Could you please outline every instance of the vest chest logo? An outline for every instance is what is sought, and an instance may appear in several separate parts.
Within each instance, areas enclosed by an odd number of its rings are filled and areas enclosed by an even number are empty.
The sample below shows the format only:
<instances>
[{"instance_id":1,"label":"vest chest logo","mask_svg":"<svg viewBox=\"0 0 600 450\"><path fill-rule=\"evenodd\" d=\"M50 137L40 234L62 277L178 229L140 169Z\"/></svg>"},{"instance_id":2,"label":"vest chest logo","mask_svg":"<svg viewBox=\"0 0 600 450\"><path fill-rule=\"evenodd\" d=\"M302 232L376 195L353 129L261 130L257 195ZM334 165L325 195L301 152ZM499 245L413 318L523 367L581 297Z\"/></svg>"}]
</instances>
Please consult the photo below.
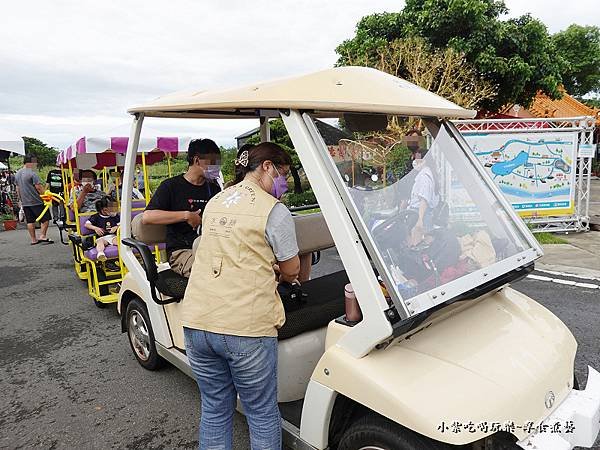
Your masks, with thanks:
<instances>
[{"instance_id":1,"label":"vest chest logo","mask_svg":"<svg viewBox=\"0 0 600 450\"><path fill-rule=\"evenodd\" d=\"M234 192L227 197L225 199L222 203L226 208L230 208L233 204L234 205L238 204L241 199L241 194L239 191L235 190Z\"/></svg>"}]
</instances>

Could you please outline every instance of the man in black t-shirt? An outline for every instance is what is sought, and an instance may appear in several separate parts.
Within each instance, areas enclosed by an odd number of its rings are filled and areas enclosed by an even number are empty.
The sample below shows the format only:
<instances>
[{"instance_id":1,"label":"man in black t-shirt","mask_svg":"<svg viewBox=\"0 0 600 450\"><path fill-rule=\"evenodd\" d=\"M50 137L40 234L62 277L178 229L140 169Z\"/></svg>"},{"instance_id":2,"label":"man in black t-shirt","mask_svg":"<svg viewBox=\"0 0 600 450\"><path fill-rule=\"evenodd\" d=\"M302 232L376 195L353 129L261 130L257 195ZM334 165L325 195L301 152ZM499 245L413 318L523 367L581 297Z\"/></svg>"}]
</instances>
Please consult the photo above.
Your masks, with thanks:
<instances>
[{"instance_id":1,"label":"man in black t-shirt","mask_svg":"<svg viewBox=\"0 0 600 450\"><path fill-rule=\"evenodd\" d=\"M61 171L57 169L49 170L46 181L46 188L51 192L58 195L62 196L64 195L63 186L63 180L62 176ZM64 205L57 201L53 200L52 205L52 216L54 224L60 218L65 216L64 211Z\"/></svg>"},{"instance_id":2,"label":"man in black t-shirt","mask_svg":"<svg viewBox=\"0 0 600 450\"><path fill-rule=\"evenodd\" d=\"M198 235L198 231L202 221L201 215L207 202L221 190L216 181L220 173L220 151L215 142L209 139L195 139L190 142L187 155L187 159L189 166L185 174L170 178L162 182L152 197L143 215L143 224L162 224L167 226L166 246L169 263L174 271L189 278L193 261L192 246Z\"/></svg>"}]
</instances>

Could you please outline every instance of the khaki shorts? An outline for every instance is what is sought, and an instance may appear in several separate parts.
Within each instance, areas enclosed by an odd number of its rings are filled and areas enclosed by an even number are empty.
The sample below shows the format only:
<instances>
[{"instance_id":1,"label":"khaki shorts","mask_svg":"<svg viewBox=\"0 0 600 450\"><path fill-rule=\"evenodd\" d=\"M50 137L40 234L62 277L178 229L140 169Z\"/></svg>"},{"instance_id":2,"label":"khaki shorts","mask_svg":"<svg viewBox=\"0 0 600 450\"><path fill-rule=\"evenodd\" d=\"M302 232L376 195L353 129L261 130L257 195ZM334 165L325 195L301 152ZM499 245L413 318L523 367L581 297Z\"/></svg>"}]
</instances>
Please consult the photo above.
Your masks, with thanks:
<instances>
[{"instance_id":1,"label":"khaki shorts","mask_svg":"<svg viewBox=\"0 0 600 450\"><path fill-rule=\"evenodd\" d=\"M169 263L173 271L189 279L194 259L193 249L180 249L172 252L169 258Z\"/></svg>"},{"instance_id":2,"label":"khaki shorts","mask_svg":"<svg viewBox=\"0 0 600 450\"><path fill-rule=\"evenodd\" d=\"M100 240L104 240L107 246L108 245L113 245L117 242L116 241L117 236L114 234L105 234L107 235L99 236L96 238L96 242L98 242Z\"/></svg>"}]
</instances>

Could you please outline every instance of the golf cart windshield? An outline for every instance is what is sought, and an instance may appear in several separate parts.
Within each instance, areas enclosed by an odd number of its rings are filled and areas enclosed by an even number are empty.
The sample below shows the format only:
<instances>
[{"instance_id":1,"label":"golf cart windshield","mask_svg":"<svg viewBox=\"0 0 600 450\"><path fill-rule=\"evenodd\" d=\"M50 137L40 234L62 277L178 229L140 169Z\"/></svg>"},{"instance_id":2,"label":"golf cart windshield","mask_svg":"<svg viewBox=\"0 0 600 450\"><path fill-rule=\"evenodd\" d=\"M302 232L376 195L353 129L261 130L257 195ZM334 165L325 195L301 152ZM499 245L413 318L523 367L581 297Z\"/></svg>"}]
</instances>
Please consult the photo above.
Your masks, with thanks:
<instances>
[{"instance_id":1,"label":"golf cart windshield","mask_svg":"<svg viewBox=\"0 0 600 450\"><path fill-rule=\"evenodd\" d=\"M373 264L398 310L409 317L464 293L533 260L537 255L528 231L468 155L468 148L463 147L452 124L435 120L425 121L428 126L424 134L416 129L408 133L399 126L390 128L387 116L345 114L339 123L333 123L338 132L323 133L324 127L316 127L312 118L305 114L305 119L313 135L319 134L325 161L368 251Z\"/></svg>"}]
</instances>

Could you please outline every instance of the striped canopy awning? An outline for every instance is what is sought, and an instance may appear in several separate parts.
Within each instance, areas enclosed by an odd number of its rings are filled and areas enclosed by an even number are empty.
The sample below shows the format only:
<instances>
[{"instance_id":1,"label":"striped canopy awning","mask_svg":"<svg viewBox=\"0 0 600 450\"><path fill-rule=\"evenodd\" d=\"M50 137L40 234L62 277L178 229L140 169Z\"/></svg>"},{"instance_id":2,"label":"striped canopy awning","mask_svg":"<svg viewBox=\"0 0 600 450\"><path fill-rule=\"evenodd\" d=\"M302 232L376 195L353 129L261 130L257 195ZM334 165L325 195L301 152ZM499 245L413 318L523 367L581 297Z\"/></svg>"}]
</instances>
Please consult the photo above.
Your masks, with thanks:
<instances>
[{"instance_id":1,"label":"striped canopy awning","mask_svg":"<svg viewBox=\"0 0 600 450\"><path fill-rule=\"evenodd\" d=\"M57 165L64 165L71 161L72 167L100 169L106 167L123 166L129 138L121 136L105 137L88 137L84 136L60 152L57 158ZM153 164L163 159L167 152L173 156L181 152L187 152L191 137L172 137L158 136L156 137L141 137L138 149L138 162L141 162L141 153L145 154L146 164Z\"/></svg>"}]
</instances>

